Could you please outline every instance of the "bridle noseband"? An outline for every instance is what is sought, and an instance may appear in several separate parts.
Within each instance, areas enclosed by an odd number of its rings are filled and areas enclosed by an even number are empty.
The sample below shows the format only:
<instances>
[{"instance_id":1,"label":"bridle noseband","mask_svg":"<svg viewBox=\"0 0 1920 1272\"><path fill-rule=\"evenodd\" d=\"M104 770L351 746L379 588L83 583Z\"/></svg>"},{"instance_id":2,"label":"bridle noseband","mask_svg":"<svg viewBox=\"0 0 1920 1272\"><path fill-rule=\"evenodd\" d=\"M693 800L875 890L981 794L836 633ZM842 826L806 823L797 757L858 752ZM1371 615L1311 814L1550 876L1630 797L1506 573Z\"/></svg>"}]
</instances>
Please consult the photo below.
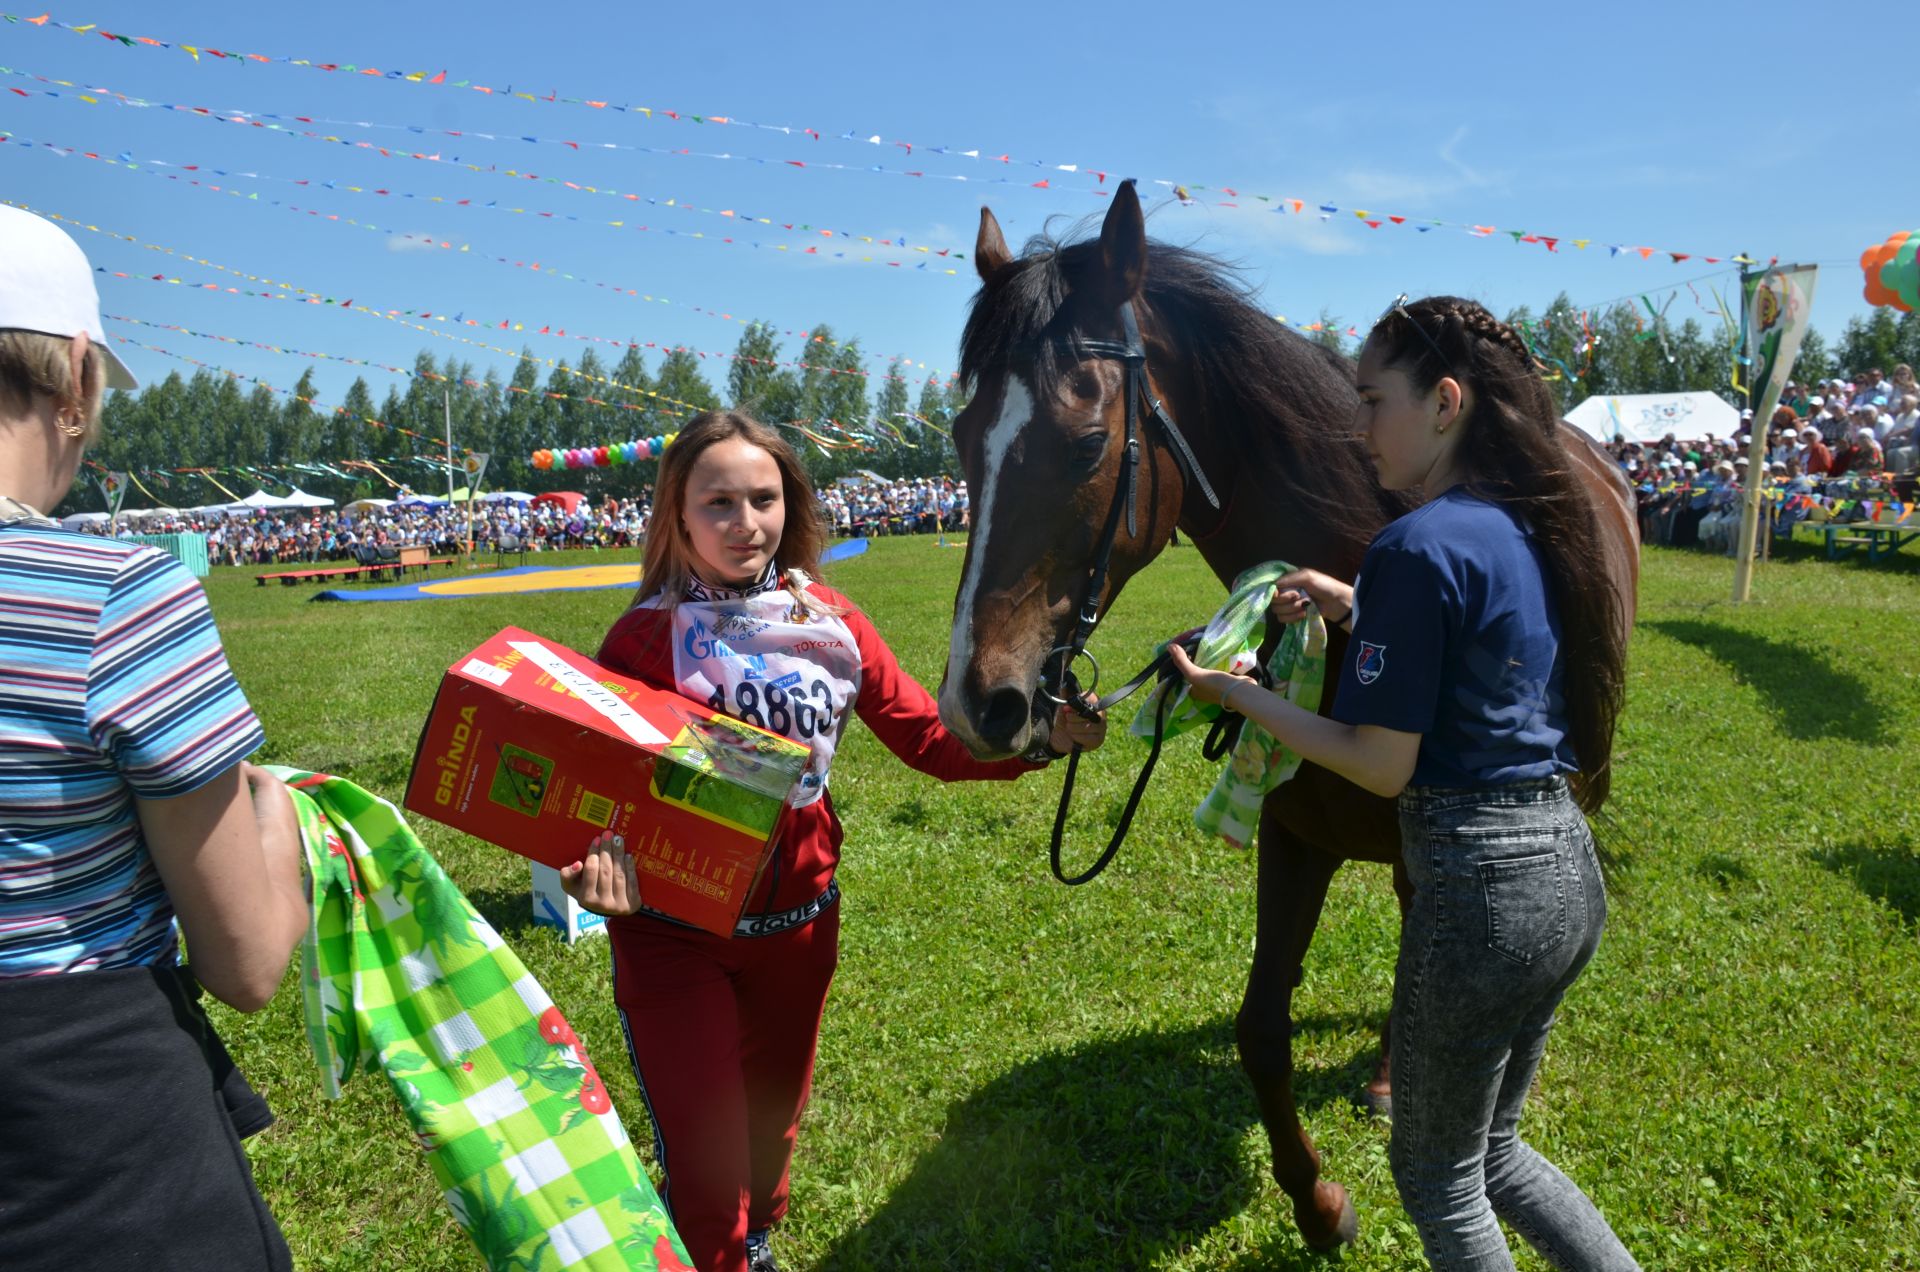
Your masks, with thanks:
<instances>
[{"instance_id":1,"label":"bridle noseband","mask_svg":"<svg viewBox=\"0 0 1920 1272\"><path fill-rule=\"evenodd\" d=\"M1079 352L1096 358L1121 361L1125 366L1125 443L1119 479L1089 571L1086 592L1071 639L1050 651L1042 667L1040 693L1049 701L1091 716L1125 698L1145 681L1136 680L1112 697L1090 707L1081 700L1082 693L1098 690L1099 664L1085 648L1101 618L1100 605L1123 510L1130 538L1137 536L1136 499L1141 451L1139 409L1144 404L1150 419L1157 423L1185 480L1196 485L1216 511L1222 505L1186 439L1160 399L1151 396L1145 350L1131 299L1119 308L1123 341L1081 340L1075 346ZM1073 664L1083 658L1092 666L1093 683L1082 689L1073 673Z\"/></svg>"}]
</instances>

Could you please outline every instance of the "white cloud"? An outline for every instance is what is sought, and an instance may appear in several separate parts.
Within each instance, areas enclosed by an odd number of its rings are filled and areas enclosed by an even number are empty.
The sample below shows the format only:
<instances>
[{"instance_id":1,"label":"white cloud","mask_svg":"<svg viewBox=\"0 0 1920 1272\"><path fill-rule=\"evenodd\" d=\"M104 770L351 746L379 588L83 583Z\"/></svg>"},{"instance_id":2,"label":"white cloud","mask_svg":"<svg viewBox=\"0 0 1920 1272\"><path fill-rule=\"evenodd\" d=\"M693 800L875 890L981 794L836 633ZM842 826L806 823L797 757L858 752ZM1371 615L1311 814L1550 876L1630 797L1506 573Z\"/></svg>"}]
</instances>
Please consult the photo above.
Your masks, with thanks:
<instances>
[{"instance_id":1,"label":"white cloud","mask_svg":"<svg viewBox=\"0 0 1920 1272\"><path fill-rule=\"evenodd\" d=\"M1441 160L1453 168L1467 186L1475 187L1487 184L1479 173L1458 158L1457 151L1468 135L1469 129L1463 124L1439 150L1438 155Z\"/></svg>"}]
</instances>

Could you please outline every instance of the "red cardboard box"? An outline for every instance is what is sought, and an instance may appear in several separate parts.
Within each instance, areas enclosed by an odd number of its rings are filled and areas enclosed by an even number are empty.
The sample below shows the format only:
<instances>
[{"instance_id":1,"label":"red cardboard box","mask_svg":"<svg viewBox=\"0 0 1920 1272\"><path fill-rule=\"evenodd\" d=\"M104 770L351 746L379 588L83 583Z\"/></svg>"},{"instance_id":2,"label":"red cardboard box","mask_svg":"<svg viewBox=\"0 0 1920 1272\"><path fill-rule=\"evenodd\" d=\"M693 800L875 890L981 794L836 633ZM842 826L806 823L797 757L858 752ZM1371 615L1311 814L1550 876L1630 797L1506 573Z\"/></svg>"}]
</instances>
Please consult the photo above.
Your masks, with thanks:
<instances>
[{"instance_id":1,"label":"red cardboard box","mask_svg":"<svg viewBox=\"0 0 1920 1272\"><path fill-rule=\"evenodd\" d=\"M705 930L730 935L786 821L788 796L807 766L811 748L612 672L568 648L517 628L506 628L447 670L421 737L404 803L405 808L555 868L580 860L593 836L608 828L623 836L635 861L644 905Z\"/></svg>"}]
</instances>

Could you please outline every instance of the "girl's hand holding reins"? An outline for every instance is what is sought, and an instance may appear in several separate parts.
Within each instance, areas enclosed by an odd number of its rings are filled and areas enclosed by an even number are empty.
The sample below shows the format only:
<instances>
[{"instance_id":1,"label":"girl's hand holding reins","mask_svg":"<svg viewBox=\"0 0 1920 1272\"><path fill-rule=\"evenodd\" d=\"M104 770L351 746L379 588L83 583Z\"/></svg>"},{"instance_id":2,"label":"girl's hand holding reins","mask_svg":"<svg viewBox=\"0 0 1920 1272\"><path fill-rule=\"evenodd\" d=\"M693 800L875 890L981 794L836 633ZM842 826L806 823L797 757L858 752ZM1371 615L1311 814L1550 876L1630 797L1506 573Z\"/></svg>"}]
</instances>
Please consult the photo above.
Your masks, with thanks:
<instances>
[{"instance_id":1,"label":"girl's hand holding reins","mask_svg":"<svg viewBox=\"0 0 1920 1272\"><path fill-rule=\"evenodd\" d=\"M1305 618L1310 609L1318 608L1328 623L1337 626L1345 626L1351 617L1353 601L1353 587L1316 570L1299 569L1282 576L1275 583L1277 591L1269 608L1270 615L1279 622L1290 623Z\"/></svg>"},{"instance_id":2,"label":"girl's hand holding reins","mask_svg":"<svg viewBox=\"0 0 1920 1272\"><path fill-rule=\"evenodd\" d=\"M1240 710L1250 699L1249 689L1255 694L1266 692L1258 683L1250 678L1202 668L1195 664L1182 646L1176 642L1168 647L1173 666L1187 681L1190 698L1203 704L1220 704L1231 710ZM1240 707L1232 702L1237 693Z\"/></svg>"},{"instance_id":3,"label":"girl's hand holding reins","mask_svg":"<svg viewBox=\"0 0 1920 1272\"><path fill-rule=\"evenodd\" d=\"M625 851L624 838L607 831L594 838L584 859L560 870L561 886L568 896L590 912L610 917L634 914L640 907L640 892L633 858Z\"/></svg>"},{"instance_id":4,"label":"girl's hand holding reins","mask_svg":"<svg viewBox=\"0 0 1920 1272\"><path fill-rule=\"evenodd\" d=\"M1067 755L1076 745L1086 751L1096 750L1103 744L1106 731L1105 713L1100 711L1094 719L1088 719L1070 706L1063 703L1056 711L1046 745L1057 755ZM1083 700L1089 707L1098 700L1090 693L1083 696Z\"/></svg>"}]
</instances>

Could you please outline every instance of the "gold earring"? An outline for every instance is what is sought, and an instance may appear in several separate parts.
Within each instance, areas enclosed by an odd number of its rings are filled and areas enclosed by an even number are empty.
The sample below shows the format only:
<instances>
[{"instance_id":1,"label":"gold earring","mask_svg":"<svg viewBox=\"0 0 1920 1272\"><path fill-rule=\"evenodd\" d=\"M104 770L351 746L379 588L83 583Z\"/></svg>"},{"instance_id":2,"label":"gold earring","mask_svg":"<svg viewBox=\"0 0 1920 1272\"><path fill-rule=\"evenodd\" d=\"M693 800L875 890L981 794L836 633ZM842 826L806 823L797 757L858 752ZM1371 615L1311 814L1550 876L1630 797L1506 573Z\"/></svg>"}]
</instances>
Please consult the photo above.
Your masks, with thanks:
<instances>
[{"instance_id":1,"label":"gold earring","mask_svg":"<svg viewBox=\"0 0 1920 1272\"><path fill-rule=\"evenodd\" d=\"M87 431L81 412L73 408L64 408L56 414L56 425L60 432L70 438L82 438Z\"/></svg>"}]
</instances>

